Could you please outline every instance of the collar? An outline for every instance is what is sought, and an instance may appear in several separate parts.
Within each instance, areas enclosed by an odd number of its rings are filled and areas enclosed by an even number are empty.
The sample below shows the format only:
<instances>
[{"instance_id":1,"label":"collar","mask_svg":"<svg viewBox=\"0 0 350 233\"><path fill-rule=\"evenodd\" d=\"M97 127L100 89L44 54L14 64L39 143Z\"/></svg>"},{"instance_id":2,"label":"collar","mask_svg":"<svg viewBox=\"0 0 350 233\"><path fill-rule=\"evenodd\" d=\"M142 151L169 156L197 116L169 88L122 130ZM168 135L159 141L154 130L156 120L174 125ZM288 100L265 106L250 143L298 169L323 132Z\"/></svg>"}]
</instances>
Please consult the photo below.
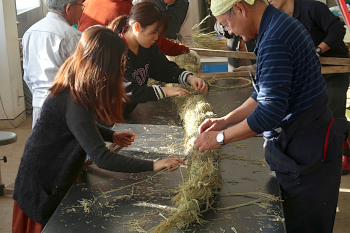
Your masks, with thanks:
<instances>
[{"instance_id":1,"label":"collar","mask_svg":"<svg viewBox=\"0 0 350 233\"><path fill-rule=\"evenodd\" d=\"M127 43L126 38L125 38L123 33L120 33L119 35L121 38L125 43L128 49L129 49L129 47Z\"/></svg>"},{"instance_id":2,"label":"collar","mask_svg":"<svg viewBox=\"0 0 350 233\"><path fill-rule=\"evenodd\" d=\"M53 12L48 12L46 16L48 18L53 18L58 19L66 23L70 26L70 25L66 19L61 15L59 13Z\"/></svg>"},{"instance_id":3,"label":"collar","mask_svg":"<svg viewBox=\"0 0 350 233\"><path fill-rule=\"evenodd\" d=\"M123 33L120 33L119 35L121 39L125 42L126 46L128 49L129 50L130 50L128 44L126 40L126 38L125 38ZM139 59L140 57L140 49L139 50L139 52L137 56L138 56ZM140 46L138 47L140 48L143 46L138 45Z\"/></svg>"},{"instance_id":4,"label":"collar","mask_svg":"<svg viewBox=\"0 0 350 233\"><path fill-rule=\"evenodd\" d=\"M298 0L294 0L294 5L293 18L298 19L300 17L301 9L301 2Z\"/></svg>"},{"instance_id":5,"label":"collar","mask_svg":"<svg viewBox=\"0 0 350 233\"><path fill-rule=\"evenodd\" d=\"M268 5L263 14L260 25L258 37L257 42L257 44L259 44L262 36L273 15L277 12L279 12L280 11L271 5Z\"/></svg>"},{"instance_id":6,"label":"collar","mask_svg":"<svg viewBox=\"0 0 350 233\"><path fill-rule=\"evenodd\" d=\"M164 5L167 10L169 8L167 7L177 6L179 2L179 1L176 0L176 1L170 4L166 4L163 0L159 1L164 4L162 5Z\"/></svg>"}]
</instances>

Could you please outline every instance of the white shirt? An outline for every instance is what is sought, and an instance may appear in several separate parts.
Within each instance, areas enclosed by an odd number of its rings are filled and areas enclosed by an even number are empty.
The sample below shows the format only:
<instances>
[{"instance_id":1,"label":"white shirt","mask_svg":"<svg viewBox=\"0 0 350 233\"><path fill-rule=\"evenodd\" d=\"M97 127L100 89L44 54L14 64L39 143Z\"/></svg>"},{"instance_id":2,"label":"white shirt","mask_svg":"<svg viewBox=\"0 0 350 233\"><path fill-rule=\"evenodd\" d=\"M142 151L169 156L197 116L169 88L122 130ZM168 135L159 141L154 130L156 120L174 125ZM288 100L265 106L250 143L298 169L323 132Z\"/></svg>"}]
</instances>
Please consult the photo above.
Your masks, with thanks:
<instances>
[{"instance_id":1,"label":"white shirt","mask_svg":"<svg viewBox=\"0 0 350 233\"><path fill-rule=\"evenodd\" d=\"M49 12L46 17L36 23L26 31L22 39L23 49L23 62L24 76L23 78L26 82L33 95L33 107L41 107L45 99L49 93L48 89L52 86L52 82L61 66L72 53L75 49L81 36L81 32L75 28L71 27L64 17L56 13Z\"/></svg>"}]
</instances>

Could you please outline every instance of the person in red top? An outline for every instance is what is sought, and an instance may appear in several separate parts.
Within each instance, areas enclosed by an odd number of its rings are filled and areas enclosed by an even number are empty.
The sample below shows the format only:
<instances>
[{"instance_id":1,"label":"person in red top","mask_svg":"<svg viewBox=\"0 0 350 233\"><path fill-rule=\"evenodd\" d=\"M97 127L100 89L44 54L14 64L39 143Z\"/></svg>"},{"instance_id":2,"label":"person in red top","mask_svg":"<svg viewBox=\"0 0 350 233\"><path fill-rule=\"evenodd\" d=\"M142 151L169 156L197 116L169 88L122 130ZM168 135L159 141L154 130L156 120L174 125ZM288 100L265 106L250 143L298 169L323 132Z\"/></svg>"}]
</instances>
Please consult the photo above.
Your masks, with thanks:
<instances>
[{"instance_id":1,"label":"person in red top","mask_svg":"<svg viewBox=\"0 0 350 233\"><path fill-rule=\"evenodd\" d=\"M84 3L85 7L84 11L80 19L78 24L78 28L81 32L85 31L88 27L99 24L100 25L106 26L114 19L119 16L124 15L129 15L132 7L132 0L86 0ZM172 41L168 39L161 35L157 42L160 51L162 51L165 55L172 56L176 56L180 55L184 53L188 53L191 51L188 47Z\"/></svg>"}]
</instances>

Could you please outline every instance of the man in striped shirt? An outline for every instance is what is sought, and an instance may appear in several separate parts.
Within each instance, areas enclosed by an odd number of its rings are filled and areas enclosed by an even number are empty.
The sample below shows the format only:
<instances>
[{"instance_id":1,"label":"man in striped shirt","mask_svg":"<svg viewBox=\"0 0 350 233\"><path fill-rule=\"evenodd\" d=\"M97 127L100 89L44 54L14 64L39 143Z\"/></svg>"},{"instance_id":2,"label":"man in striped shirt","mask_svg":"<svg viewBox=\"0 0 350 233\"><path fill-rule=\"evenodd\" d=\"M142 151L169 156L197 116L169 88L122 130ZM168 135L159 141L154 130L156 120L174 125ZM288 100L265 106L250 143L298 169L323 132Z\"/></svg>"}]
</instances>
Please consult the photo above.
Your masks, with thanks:
<instances>
[{"instance_id":1,"label":"man in striped shirt","mask_svg":"<svg viewBox=\"0 0 350 233\"><path fill-rule=\"evenodd\" d=\"M254 52L257 56L256 73L253 83L255 90L251 97L238 108L221 118L213 119L207 119L199 128L200 135L195 142L195 147L200 151L219 148L224 144L248 138L264 132L265 141L265 157L271 168L275 172L281 187L287 232L332 232L339 191L341 172L341 157L342 145L347 135L348 121L341 119L333 119L331 111L327 107L328 98L325 91L326 84L321 74L320 65L311 37L301 23L279 10L261 0L212 0L211 10L213 14L229 33L242 37L246 42L258 35L257 44Z\"/></svg>"}]
</instances>

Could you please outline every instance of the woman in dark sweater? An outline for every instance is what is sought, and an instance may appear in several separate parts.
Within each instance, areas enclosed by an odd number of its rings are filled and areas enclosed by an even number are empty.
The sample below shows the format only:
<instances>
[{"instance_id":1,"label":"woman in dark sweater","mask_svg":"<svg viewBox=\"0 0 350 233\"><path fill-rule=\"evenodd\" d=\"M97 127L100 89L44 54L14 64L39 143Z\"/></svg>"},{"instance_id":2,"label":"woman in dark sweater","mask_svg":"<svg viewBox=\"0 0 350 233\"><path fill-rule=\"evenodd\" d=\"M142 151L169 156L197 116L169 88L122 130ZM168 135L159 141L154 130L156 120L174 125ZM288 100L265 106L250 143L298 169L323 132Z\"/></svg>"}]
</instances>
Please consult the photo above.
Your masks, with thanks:
<instances>
[{"instance_id":1,"label":"woman in dark sweater","mask_svg":"<svg viewBox=\"0 0 350 233\"><path fill-rule=\"evenodd\" d=\"M150 87L146 86L149 78L168 83L178 83L186 85L190 85L194 87L195 91L206 92L208 87L203 79L195 77L192 73L178 67L176 63L169 61L163 53L159 51L156 42L160 36L167 32L168 24L168 17L166 13L160 9L156 3L151 1L144 1L137 4L132 7L129 16L126 15L120 16L113 20L108 27L119 34L124 40L129 48L127 62L124 77L124 82L128 96L132 102L127 105L124 111L126 116L135 108L138 103L143 103L158 100L168 96L178 96L190 93L186 89L175 87L164 87L157 85Z\"/></svg>"},{"instance_id":2,"label":"woman in dark sweater","mask_svg":"<svg viewBox=\"0 0 350 233\"><path fill-rule=\"evenodd\" d=\"M126 50L125 43L116 33L104 27L96 26L90 28L84 32L74 54L62 65L50 90L51 94L44 103L41 114L26 144L16 180L13 196L14 200L13 233L34 232L40 232L51 216L77 177L88 153L97 166L103 169L121 172L131 172L158 171L168 168L176 169L178 164L184 162L179 158L171 158L154 162L121 155L108 150L105 145L104 141L113 142L122 146L127 146L132 144L135 135L128 133L117 133L94 122L98 121L109 125L122 121L123 100L127 100L123 86L123 75L125 66Z\"/></svg>"}]
</instances>

